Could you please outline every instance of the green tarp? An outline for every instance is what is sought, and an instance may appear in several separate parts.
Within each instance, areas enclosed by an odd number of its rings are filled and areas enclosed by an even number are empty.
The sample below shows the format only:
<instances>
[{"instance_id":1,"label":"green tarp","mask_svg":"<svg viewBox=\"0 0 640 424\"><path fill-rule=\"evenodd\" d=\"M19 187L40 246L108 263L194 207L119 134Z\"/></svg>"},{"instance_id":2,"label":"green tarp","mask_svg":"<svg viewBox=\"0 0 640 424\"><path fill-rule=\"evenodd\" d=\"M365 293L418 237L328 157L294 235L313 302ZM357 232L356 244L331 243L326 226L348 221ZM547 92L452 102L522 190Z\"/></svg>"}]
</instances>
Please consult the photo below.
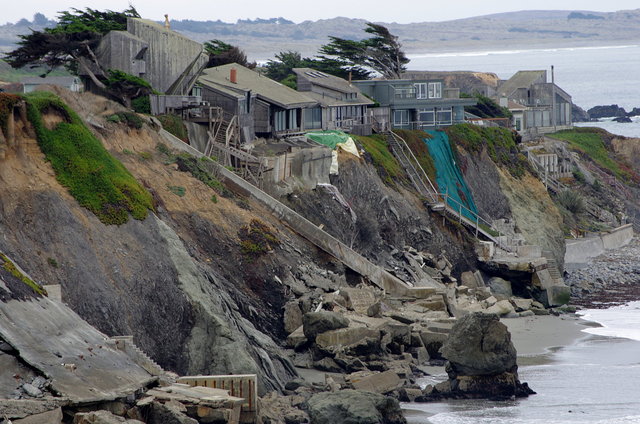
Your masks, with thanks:
<instances>
[{"instance_id":1,"label":"green tarp","mask_svg":"<svg viewBox=\"0 0 640 424\"><path fill-rule=\"evenodd\" d=\"M436 171L436 182L440 193L447 194L447 204L457 212L459 211L462 204L462 215L472 221L476 221L477 210L471 194L456 162L449 141L448 135L442 131L432 131L426 131L433 137L430 139L424 139L435 165Z\"/></svg>"},{"instance_id":2,"label":"green tarp","mask_svg":"<svg viewBox=\"0 0 640 424\"><path fill-rule=\"evenodd\" d=\"M309 138L318 143L326 146L331 148L331 149L335 150L338 144L349 142L350 136L342 131L332 130L327 131L323 131L309 132L305 134Z\"/></svg>"}]
</instances>

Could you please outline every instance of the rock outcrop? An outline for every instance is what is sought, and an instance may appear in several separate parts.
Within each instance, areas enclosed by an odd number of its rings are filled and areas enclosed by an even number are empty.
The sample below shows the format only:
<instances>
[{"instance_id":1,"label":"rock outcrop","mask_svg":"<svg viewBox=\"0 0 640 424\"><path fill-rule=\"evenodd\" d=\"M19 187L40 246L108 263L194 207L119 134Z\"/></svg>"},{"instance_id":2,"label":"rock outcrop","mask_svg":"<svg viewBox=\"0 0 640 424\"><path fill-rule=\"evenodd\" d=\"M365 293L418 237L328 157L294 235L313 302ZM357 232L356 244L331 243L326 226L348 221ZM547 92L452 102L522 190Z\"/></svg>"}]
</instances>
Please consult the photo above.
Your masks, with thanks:
<instances>
[{"instance_id":1,"label":"rock outcrop","mask_svg":"<svg viewBox=\"0 0 640 424\"><path fill-rule=\"evenodd\" d=\"M441 349L443 355L447 360L446 368L449 379L433 387L429 386L420 400L428 400L446 398L475 398L506 399L527 396L534 393L526 383L522 383L518 380L516 359L517 355L506 326L499 321L496 314L472 313L458 320L454 325L447 341Z\"/></svg>"},{"instance_id":2,"label":"rock outcrop","mask_svg":"<svg viewBox=\"0 0 640 424\"><path fill-rule=\"evenodd\" d=\"M343 390L338 392L325 392L314 395L308 400L309 415L313 424L350 424L354 423L365 424L405 424L406 421L402 414L398 400L378 394L354 390Z\"/></svg>"}]
</instances>

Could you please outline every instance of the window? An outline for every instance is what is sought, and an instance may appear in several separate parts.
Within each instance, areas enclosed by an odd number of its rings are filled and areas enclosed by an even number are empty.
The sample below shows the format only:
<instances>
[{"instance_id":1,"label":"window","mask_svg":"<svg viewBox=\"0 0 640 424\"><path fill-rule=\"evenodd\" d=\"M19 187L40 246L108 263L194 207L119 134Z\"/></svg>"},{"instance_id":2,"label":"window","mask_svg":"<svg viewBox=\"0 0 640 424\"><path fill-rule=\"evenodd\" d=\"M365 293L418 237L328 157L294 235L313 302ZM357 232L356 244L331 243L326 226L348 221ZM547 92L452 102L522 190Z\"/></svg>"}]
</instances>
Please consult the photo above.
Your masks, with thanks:
<instances>
[{"instance_id":1,"label":"window","mask_svg":"<svg viewBox=\"0 0 640 424\"><path fill-rule=\"evenodd\" d=\"M441 109L437 109L437 121L438 125L451 125L452 123L452 108L445 108Z\"/></svg>"},{"instance_id":2,"label":"window","mask_svg":"<svg viewBox=\"0 0 640 424\"><path fill-rule=\"evenodd\" d=\"M431 98L442 98L442 83L440 82L437 82L433 83L429 83L428 86L428 97Z\"/></svg>"},{"instance_id":3,"label":"window","mask_svg":"<svg viewBox=\"0 0 640 424\"><path fill-rule=\"evenodd\" d=\"M418 117L419 125L422 126L434 126L435 124L435 112L434 108L428 108L426 109L422 109L418 110Z\"/></svg>"},{"instance_id":4,"label":"window","mask_svg":"<svg viewBox=\"0 0 640 424\"><path fill-rule=\"evenodd\" d=\"M275 130L276 132L283 131L286 129L286 111L282 110L280 110L275 112L274 117L274 124Z\"/></svg>"},{"instance_id":5,"label":"window","mask_svg":"<svg viewBox=\"0 0 640 424\"><path fill-rule=\"evenodd\" d=\"M409 123L409 110L394 110L393 113L393 122L394 126L399 126L408 125Z\"/></svg>"},{"instance_id":6,"label":"window","mask_svg":"<svg viewBox=\"0 0 640 424\"><path fill-rule=\"evenodd\" d=\"M426 99L427 97L427 84L425 83L418 83L414 84L416 96L416 99Z\"/></svg>"},{"instance_id":7,"label":"window","mask_svg":"<svg viewBox=\"0 0 640 424\"><path fill-rule=\"evenodd\" d=\"M290 109L288 112L289 116L288 123L288 129L298 129L297 109Z\"/></svg>"},{"instance_id":8,"label":"window","mask_svg":"<svg viewBox=\"0 0 640 424\"><path fill-rule=\"evenodd\" d=\"M322 108L312 108L310 109L305 109L304 112L305 115L304 122L305 129L318 129L322 128Z\"/></svg>"},{"instance_id":9,"label":"window","mask_svg":"<svg viewBox=\"0 0 640 424\"><path fill-rule=\"evenodd\" d=\"M416 94L416 89L415 87L410 85L411 86L406 86L394 87L395 98L398 99L415 98Z\"/></svg>"}]
</instances>

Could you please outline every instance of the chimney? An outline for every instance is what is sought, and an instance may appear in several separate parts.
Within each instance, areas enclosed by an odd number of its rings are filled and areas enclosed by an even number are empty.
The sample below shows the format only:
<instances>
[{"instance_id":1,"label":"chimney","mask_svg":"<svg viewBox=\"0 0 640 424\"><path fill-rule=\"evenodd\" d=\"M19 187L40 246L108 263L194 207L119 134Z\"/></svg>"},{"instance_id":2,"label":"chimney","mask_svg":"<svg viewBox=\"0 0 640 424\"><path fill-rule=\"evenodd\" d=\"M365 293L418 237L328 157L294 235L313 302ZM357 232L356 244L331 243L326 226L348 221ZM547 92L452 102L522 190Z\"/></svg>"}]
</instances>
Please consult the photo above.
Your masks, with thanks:
<instances>
[{"instance_id":1,"label":"chimney","mask_svg":"<svg viewBox=\"0 0 640 424\"><path fill-rule=\"evenodd\" d=\"M231 68L230 71L230 75L229 79L231 83L236 84L237 84L237 71L235 68Z\"/></svg>"},{"instance_id":2,"label":"chimney","mask_svg":"<svg viewBox=\"0 0 640 424\"><path fill-rule=\"evenodd\" d=\"M350 85L352 82L352 71L349 71L348 77L348 81Z\"/></svg>"},{"instance_id":3,"label":"chimney","mask_svg":"<svg viewBox=\"0 0 640 424\"><path fill-rule=\"evenodd\" d=\"M165 19L164 25L166 29L170 29L170 24L168 16L170 15L166 14L164 15Z\"/></svg>"}]
</instances>

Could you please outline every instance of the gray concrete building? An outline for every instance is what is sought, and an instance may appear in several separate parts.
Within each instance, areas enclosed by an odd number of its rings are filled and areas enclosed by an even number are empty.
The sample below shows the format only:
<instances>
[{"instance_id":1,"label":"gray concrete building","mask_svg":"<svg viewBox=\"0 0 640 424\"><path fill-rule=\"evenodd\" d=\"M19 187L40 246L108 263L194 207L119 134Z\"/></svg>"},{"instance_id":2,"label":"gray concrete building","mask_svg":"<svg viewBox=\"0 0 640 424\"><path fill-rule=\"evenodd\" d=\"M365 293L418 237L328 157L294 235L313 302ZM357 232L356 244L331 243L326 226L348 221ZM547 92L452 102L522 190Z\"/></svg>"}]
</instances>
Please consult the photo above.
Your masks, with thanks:
<instances>
[{"instance_id":1,"label":"gray concrete building","mask_svg":"<svg viewBox=\"0 0 640 424\"><path fill-rule=\"evenodd\" d=\"M546 70L534 70L532 71L519 71L508 80L499 85L497 92L497 99L501 106L508 107L514 115L514 128L524 135L531 136L569 127L572 125L572 97L553 82L548 82L548 75Z\"/></svg>"}]
</instances>

